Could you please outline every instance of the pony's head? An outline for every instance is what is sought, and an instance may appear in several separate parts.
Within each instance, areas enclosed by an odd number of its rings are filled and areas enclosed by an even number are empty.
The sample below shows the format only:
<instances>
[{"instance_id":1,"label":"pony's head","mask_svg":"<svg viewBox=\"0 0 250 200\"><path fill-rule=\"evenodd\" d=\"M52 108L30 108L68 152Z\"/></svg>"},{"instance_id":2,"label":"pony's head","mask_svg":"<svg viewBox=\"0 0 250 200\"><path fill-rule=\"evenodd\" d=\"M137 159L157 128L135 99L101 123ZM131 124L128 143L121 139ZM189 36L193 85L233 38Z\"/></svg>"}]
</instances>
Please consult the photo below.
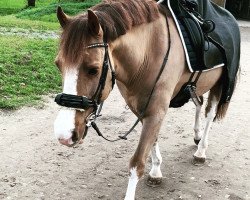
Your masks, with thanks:
<instances>
[{"instance_id":1,"label":"pony's head","mask_svg":"<svg viewBox=\"0 0 250 200\"><path fill-rule=\"evenodd\" d=\"M58 19L63 29L58 54L55 62L61 72L63 81L63 94L57 96L56 101L61 105L70 107L74 109L62 108L55 121L54 128L55 134L58 140L63 144L70 146L81 141L85 135L86 124L89 120L89 116L97 109L93 104L98 104L106 99L110 92L114 83L114 78L111 65L115 60L109 59L109 52L115 51L115 46L118 46L116 42L119 37L126 34L132 27L151 22L159 18L159 10L157 4L152 0L147 0L143 1L139 0L112 0L105 1L93 7L85 13L72 17L67 16L59 6L57 13ZM116 65L117 78L124 71L119 69L119 64ZM108 48L107 43L113 46ZM80 109L83 104L84 111ZM88 106L90 103L92 106Z\"/></svg>"},{"instance_id":2,"label":"pony's head","mask_svg":"<svg viewBox=\"0 0 250 200\"><path fill-rule=\"evenodd\" d=\"M86 13L74 17L70 17L65 14L59 6L57 12L57 16L63 30L61 37L58 54L55 61L56 64L61 73L63 82L63 94L65 94L69 97L83 97L97 104L105 100L108 96L112 88L112 79L110 69L108 69L106 78L100 90L100 79L103 75L103 68L106 54L108 53L108 47L104 45L103 31L100 25L98 18L94 12L90 10ZM95 106L91 106L84 109L74 108L68 108L62 107L54 123L54 131L57 139L64 145L71 146L81 141L84 136L88 116L96 109ZM69 98L69 101L74 100L74 98Z\"/></svg>"}]
</instances>

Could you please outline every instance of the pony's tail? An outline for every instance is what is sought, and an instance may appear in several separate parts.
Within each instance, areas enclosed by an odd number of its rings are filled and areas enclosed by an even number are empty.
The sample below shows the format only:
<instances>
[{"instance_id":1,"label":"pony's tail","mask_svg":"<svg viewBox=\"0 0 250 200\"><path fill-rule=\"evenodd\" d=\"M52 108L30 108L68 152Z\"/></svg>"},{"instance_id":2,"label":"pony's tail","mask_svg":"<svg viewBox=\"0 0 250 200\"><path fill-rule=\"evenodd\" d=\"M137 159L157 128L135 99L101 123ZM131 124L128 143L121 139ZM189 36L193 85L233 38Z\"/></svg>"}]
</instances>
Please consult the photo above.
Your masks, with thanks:
<instances>
[{"instance_id":1,"label":"pony's tail","mask_svg":"<svg viewBox=\"0 0 250 200\"><path fill-rule=\"evenodd\" d=\"M230 102L222 103L219 102L217 109L216 115L214 119L214 121L218 121L223 119L225 116L227 112L229 105Z\"/></svg>"},{"instance_id":2,"label":"pony's tail","mask_svg":"<svg viewBox=\"0 0 250 200\"><path fill-rule=\"evenodd\" d=\"M221 120L224 118L227 112L229 105L230 101L225 102L221 97L220 100L218 104L216 115L214 119L214 121ZM233 94L235 89L238 81L240 78L241 68L239 67L237 74L235 77L233 90L232 92L232 96ZM222 87L222 91L221 93L223 93L223 84ZM223 94L221 94L222 97Z\"/></svg>"}]
</instances>

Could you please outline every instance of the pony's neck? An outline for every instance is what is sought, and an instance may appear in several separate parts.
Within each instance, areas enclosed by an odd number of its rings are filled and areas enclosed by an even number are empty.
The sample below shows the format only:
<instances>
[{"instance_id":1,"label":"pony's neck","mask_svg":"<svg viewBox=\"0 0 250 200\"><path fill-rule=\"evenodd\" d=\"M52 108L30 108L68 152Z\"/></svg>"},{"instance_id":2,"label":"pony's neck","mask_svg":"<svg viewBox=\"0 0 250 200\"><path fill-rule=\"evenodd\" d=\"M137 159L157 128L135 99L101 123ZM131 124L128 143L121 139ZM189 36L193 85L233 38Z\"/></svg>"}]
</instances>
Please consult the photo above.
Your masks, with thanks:
<instances>
[{"instance_id":1,"label":"pony's neck","mask_svg":"<svg viewBox=\"0 0 250 200\"><path fill-rule=\"evenodd\" d=\"M141 84L145 84L147 81L147 79L152 79L152 76L156 75L155 71L157 71L154 67L155 64L158 70L159 69L167 47L167 34L166 21L165 17L161 15L160 18L150 23L140 25L132 28L129 32L124 35L120 37L110 44L111 48L111 52L116 72L116 77L118 81L122 83L125 87L129 88L140 87Z\"/></svg>"},{"instance_id":2,"label":"pony's neck","mask_svg":"<svg viewBox=\"0 0 250 200\"><path fill-rule=\"evenodd\" d=\"M150 35L146 29L147 29L145 25L138 26L141 27L140 32L138 28L139 27L134 28L126 34L122 36L113 43L114 49L113 47L112 55L114 62L116 73L117 80L127 85L128 84L130 85L134 83L133 82L134 76L137 76L138 72L138 71L145 70L147 67L147 63L143 61L145 60L147 56L147 52Z\"/></svg>"}]
</instances>

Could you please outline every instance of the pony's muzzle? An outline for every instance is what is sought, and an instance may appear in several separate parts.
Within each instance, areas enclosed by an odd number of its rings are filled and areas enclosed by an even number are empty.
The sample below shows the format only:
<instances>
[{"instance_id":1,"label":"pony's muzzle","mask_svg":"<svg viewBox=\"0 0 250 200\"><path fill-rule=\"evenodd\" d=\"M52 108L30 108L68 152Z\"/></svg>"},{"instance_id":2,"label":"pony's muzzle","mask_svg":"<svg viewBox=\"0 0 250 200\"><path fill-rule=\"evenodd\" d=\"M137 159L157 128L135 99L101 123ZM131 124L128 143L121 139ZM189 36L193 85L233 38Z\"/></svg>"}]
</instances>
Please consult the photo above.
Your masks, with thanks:
<instances>
[{"instance_id":1,"label":"pony's muzzle","mask_svg":"<svg viewBox=\"0 0 250 200\"><path fill-rule=\"evenodd\" d=\"M70 147L72 147L74 144L71 138L69 139L59 139L59 142L63 145Z\"/></svg>"},{"instance_id":2,"label":"pony's muzzle","mask_svg":"<svg viewBox=\"0 0 250 200\"><path fill-rule=\"evenodd\" d=\"M72 133L72 137L68 139L59 138L58 140L60 144L61 143L63 145L70 147L72 147L76 145L77 144L81 144L83 143L83 139L85 138L79 138L79 136L75 130L73 130Z\"/></svg>"},{"instance_id":3,"label":"pony's muzzle","mask_svg":"<svg viewBox=\"0 0 250 200\"><path fill-rule=\"evenodd\" d=\"M56 137L61 144L68 146L74 146L75 144L82 143L82 138L83 140L87 133L86 120L86 116L89 115L88 111L82 112L77 110L78 109L72 109L62 108L59 112L55 120L54 125L54 132ZM92 111L90 110L89 110L90 113Z\"/></svg>"},{"instance_id":4,"label":"pony's muzzle","mask_svg":"<svg viewBox=\"0 0 250 200\"><path fill-rule=\"evenodd\" d=\"M59 111L59 112L54 123L54 130L55 136L61 144L68 146L71 146L78 142L79 137L76 130L75 119L76 111L74 110L68 110L63 109Z\"/></svg>"}]
</instances>

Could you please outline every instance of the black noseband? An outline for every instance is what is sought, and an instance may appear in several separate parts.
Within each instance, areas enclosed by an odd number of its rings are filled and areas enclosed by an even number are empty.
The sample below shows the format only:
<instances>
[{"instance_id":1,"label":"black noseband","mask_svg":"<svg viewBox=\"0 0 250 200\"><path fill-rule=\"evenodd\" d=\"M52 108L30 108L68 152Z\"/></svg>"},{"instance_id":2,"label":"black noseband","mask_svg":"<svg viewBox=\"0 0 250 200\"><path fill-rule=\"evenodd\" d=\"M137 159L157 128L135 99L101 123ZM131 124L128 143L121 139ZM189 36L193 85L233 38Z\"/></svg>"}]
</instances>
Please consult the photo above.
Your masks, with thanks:
<instances>
[{"instance_id":1,"label":"black noseband","mask_svg":"<svg viewBox=\"0 0 250 200\"><path fill-rule=\"evenodd\" d=\"M95 108L97 106L95 101L93 101L84 96L80 96L68 94L61 93L56 96L55 101L58 105L71 108L80 109L84 109L86 110L88 108L93 107Z\"/></svg>"}]
</instances>

